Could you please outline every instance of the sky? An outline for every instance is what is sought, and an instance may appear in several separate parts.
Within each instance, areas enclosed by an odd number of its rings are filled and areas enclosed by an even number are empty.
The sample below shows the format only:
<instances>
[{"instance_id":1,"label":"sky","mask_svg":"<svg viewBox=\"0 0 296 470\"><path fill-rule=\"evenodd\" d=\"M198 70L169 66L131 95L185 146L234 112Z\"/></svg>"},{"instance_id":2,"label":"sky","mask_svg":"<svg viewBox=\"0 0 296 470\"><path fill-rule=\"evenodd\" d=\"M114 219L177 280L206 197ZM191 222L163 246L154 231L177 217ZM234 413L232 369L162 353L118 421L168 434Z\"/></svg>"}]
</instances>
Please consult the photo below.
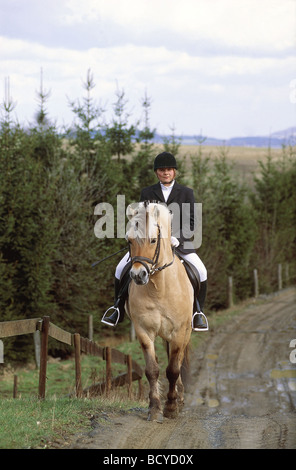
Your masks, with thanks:
<instances>
[{"instance_id":1,"label":"sky","mask_svg":"<svg viewBox=\"0 0 296 470\"><path fill-rule=\"evenodd\" d=\"M200 135L225 139L238 136L267 135L296 125L296 0L0 0L0 101L5 98L5 83L9 77L11 99L16 103L14 115L21 123L33 122L38 107L37 92L40 87L40 74L42 68L44 89L51 92L46 107L50 118L59 126L72 124L74 117L69 102L83 98L85 91L83 86L90 68L95 85L91 95L98 105L106 110L104 116L107 121L112 119L117 90L124 90L130 125L140 119L143 127L143 101L145 94L151 99L150 126L160 134L171 134L173 128L177 135Z\"/></svg>"}]
</instances>

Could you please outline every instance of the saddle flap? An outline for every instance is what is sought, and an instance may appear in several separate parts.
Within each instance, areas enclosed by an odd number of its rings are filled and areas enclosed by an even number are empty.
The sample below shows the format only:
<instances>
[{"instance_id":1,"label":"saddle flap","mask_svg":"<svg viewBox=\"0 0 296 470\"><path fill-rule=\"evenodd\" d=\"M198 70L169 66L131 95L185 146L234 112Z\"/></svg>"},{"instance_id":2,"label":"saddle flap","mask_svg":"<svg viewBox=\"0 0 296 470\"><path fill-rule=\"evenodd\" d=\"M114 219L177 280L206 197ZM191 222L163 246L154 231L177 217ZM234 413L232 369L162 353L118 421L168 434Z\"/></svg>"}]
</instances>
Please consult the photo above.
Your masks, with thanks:
<instances>
[{"instance_id":1,"label":"saddle flap","mask_svg":"<svg viewBox=\"0 0 296 470\"><path fill-rule=\"evenodd\" d=\"M188 261L180 257L181 260L185 268L186 272L194 290L195 296L196 297L199 291L200 287L200 277L198 272L194 265Z\"/></svg>"}]
</instances>

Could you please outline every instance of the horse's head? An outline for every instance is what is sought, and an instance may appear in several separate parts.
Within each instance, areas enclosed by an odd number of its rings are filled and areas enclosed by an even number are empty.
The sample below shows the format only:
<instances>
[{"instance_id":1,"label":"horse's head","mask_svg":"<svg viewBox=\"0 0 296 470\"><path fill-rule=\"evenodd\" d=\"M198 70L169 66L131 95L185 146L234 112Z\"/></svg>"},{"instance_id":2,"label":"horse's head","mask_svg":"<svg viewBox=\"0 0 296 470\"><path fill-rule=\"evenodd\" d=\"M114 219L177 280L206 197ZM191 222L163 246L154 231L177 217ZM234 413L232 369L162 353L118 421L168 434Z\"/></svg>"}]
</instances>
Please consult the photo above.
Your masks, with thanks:
<instances>
[{"instance_id":1,"label":"horse's head","mask_svg":"<svg viewBox=\"0 0 296 470\"><path fill-rule=\"evenodd\" d=\"M167 250L167 245L171 246L171 214L166 205L159 203L151 203L146 201L128 206L127 211L127 215L129 219L129 228L127 232L127 241L128 239L132 265L130 273L133 280L138 284L147 284L149 280L149 276L162 269L168 265L160 266L164 261Z\"/></svg>"}]
</instances>

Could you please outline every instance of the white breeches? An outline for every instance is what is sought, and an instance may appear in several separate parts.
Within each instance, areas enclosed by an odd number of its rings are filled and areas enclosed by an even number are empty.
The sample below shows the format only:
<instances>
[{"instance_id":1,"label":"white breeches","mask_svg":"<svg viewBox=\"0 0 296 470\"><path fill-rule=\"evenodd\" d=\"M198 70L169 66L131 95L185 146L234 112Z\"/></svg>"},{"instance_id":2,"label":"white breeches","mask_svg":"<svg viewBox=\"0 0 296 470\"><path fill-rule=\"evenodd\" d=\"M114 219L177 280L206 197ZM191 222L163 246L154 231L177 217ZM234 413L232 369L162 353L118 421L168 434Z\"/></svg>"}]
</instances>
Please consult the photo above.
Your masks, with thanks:
<instances>
[{"instance_id":1,"label":"white breeches","mask_svg":"<svg viewBox=\"0 0 296 470\"><path fill-rule=\"evenodd\" d=\"M206 268L201 260L196 253L189 253L187 254L182 254L181 257L193 264L199 273L201 282L207 280L207 272ZM116 268L115 275L116 278L119 280L123 269L128 262L129 258L129 252L127 252L118 264Z\"/></svg>"}]
</instances>

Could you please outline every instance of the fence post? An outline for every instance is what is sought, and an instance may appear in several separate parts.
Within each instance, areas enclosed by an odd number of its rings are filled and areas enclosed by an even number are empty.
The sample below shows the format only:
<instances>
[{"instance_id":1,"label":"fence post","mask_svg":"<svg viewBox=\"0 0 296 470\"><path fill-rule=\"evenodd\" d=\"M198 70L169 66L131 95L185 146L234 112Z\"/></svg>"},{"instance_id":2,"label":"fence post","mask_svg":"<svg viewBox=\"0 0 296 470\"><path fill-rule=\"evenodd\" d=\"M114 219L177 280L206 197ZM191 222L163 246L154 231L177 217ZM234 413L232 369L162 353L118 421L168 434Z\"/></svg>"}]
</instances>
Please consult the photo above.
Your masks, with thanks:
<instances>
[{"instance_id":1,"label":"fence post","mask_svg":"<svg viewBox=\"0 0 296 470\"><path fill-rule=\"evenodd\" d=\"M132 359L131 355L127 355L126 357L127 369L127 374L128 392L128 398L131 398L132 394Z\"/></svg>"},{"instance_id":2,"label":"fence post","mask_svg":"<svg viewBox=\"0 0 296 470\"><path fill-rule=\"evenodd\" d=\"M131 321L130 328L130 340L131 342L135 341L136 337L135 330L133 323Z\"/></svg>"},{"instance_id":3,"label":"fence post","mask_svg":"<svg viewBox=\"0 0 296 470\"><path fill-rule=\"evenodd\" d=\"M228 279L228 308L231 308L233 305L233 280L232 276L229 276Z\"/></svg>"},{"instance_id":4,"label":"fence post","mask_svg":"<svg viewBox=\"0 0 296 470\"><path fill-rule=\"evenodd\" d=\"M142 380L141 377L138 381L138 398L140 401L143 397L143 387Z\"/></svg>"},{"instance_id":5,"label":"fence post","mask_svg":"<svg viewBox=\"0 0 296 470\"><path fill-rule=\"evenodd\" d=\"M258 297L259 292L258 279L258 274L257 269L254 269L254 296L255 298Z\"/></svg>"},{"instance_id":6,"label":"fence post","mask_svg":"<svg viewBox=\"0 0 296 470\"><path fill-rule=\"evenodd\" d=\"M111 357L111 348L107 346L106 349L106 395L107 397L111 389L111 379L112 375L111 362L112 358Z\"/></svg>"},{"instance_id":7,"label":"fence post","mask_svg":"<svg viewBox=\"0 0 296 470\"><path fill-rule=\"evenodd\" d=\"M40 345L40 332L41 331L37 330L33 333L34 344L35 356L36 365L39 370L40 367L40 356L41 352Z\"/></svg>"},{"instance_id":8,"label":"fence post","mask_svg":"<svg viewBox=\"0 0 296 470\"><path fill-rule=\"evenodd\" d=\"M14 382L13 393L13 397L14 399L17 398L17 390L18 380L18 376L16 375L14 375Z\"/></svg>"},{"instance_id":9,"label":"fence post","mask_svg":"<svg viewBox=\"0 0 296 470\"><path fill-rule=\"evenodd\" d=\"M82 396L82 392L81 371L81 349L80 334L76 333L74 335L75 361L75 373L76 393L76 397L79 398Z\"/></svg>"},{"instance_id":10,"label":"fence post","mask_svg":"<svg viewBox=\"0 0 296 470\"><path fill-rule=\"evenodd\" d=\"M44 316L43 319L42 324L41 347L40 363L39 378L39 398L43 399L45 398L46 378L47 363L48 347L49 322L50 318L49 316Z\"/></svg>"},{"instance_id":11,"label":"fence post","mask_svg":"<svg viewBox=\"0 0 296 470\"><path fill-rule=\"evenodd\" d=\"M93 315L89 315L88 320L88 339L91 341L93 341Z\"/></svg>"},{"instance_id":12,"label":"fence post","mask_svg":"<svg viewBox=\"0 0 296 470\"><path fill-rule=\"evenodd\" d=\"M288 286L289 284L289 263L285 263L285 285Z\"/></svg>"},{"instance_id":13,"label":"fence post","mask_svg":"<svg viewBox=\"0 0 296 470\"><path fill-rule=\"evenodd\" d=\"M282 264L280 264L282 263L278 264L278 290L282 290Z\"/></svg>"}]
</instances>

